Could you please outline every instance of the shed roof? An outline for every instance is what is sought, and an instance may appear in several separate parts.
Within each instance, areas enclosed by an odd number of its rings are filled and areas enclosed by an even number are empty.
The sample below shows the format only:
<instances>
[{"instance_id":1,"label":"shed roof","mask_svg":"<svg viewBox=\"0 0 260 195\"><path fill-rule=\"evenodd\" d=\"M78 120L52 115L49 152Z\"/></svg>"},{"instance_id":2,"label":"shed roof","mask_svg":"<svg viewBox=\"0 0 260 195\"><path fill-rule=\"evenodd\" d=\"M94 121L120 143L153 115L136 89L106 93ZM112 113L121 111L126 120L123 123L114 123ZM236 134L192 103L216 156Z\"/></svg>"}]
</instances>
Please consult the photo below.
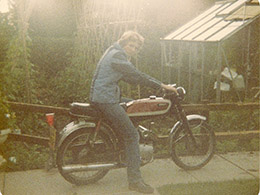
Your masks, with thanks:
<instances>
[{"instance_id":1,"label":"shed roof","mask_svg":"<svg viewBox=\"0 0 260 195\"><path fill-rule=\"evenodd\" d=\"M219 2L192 20L175 31L166 36L161 40L186 41L193 41L214 42L221 41L227 38L260 16L260 8L258 0L254 0L248 3L247 4L247 0L239 0L235 1L225 1Z\"/></svg>"}]
</instances>

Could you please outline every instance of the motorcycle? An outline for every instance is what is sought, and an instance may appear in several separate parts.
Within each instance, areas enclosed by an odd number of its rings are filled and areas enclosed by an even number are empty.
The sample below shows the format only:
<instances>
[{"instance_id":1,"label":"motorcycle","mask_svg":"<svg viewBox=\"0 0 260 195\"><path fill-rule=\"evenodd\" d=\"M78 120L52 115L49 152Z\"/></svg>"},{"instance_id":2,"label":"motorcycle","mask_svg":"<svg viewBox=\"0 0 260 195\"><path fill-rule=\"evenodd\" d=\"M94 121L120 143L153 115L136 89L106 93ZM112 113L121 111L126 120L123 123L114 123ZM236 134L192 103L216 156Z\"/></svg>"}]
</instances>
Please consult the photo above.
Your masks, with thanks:
<instances>
[{"instance_id":1,"label":"motorcycle","mask_svg":"<svg viewBox=\"0 0 260 195\"><path fill-rule=\"evenodd\" d=\"M126 167L123 139L120 134L116 130L111 128L108 121L91 105L86 103L71 103L70 114L73 118L73 121L64 127L60 134L57 150L57 166L60 173L68 182L78 185L83 185L96 182L104 177L110 169ZM181 103L185 96L186 92L183 87L177 87L178 94L172 93L164 93L163 97L150 96L149 98L140 99L121 104L132 121L140 135L140 144L141 166L153 161L154 144L159 138L153 131L141 125L143 121L160 117L175 117L177 121L170 129L169 136L169 150L172 159L181 169L190 170L198 169L206 165L214 155L215 147L215 134L207 123L206 117L196 114L186 115L181 105Z\"/></svg>"}]
</instances>

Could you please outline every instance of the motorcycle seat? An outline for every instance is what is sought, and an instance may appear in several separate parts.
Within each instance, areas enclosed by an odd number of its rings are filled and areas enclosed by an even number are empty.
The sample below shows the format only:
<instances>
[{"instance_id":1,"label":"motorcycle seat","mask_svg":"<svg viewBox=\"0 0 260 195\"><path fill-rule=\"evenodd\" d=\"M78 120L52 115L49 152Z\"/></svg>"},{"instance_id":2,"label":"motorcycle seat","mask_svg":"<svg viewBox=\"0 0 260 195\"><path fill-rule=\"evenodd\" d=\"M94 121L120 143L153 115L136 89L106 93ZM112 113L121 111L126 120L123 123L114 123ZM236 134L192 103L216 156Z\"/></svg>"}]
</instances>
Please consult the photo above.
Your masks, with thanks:
<instances>
[{"instance_id":1,"label":"motorcycle seat","mask_svg":"<svg viewBox=\"0 0 260 195\"><path fill-rule=\"evenodd\" d=\"M99 117L100 115L99 111L96 110L91 104L87 103L83 103L73 102L70 106L70 114L76 116L80 116L85 117L83 116Z\"/></svg>"}]
</instances>

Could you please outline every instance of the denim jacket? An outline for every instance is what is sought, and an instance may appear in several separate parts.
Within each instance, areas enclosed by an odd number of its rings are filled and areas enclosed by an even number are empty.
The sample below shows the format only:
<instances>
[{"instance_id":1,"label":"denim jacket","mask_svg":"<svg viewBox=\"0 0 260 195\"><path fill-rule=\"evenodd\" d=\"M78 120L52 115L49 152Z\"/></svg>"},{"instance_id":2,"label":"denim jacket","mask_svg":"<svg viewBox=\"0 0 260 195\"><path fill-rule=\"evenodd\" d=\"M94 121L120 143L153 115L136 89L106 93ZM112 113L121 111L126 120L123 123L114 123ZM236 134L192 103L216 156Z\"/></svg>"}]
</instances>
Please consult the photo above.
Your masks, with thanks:
<instances>
[{"instance_id":1,"label":"denim jacket","mask_svg":"<svg viewBox=\"0 0 260 195\"><path fill-rule=\"evenodd\" d=\"M108 48L99 61L92 81L90 92L90 101L98 103L120 103L120 90L118 84L119 81L122 80L131 84L139 84L153 88L157 89L161 87L161 82L139 71L135 67L131 62L127 60L127 56L122 47L117 43Z\"/></svg>"}]
</instances>

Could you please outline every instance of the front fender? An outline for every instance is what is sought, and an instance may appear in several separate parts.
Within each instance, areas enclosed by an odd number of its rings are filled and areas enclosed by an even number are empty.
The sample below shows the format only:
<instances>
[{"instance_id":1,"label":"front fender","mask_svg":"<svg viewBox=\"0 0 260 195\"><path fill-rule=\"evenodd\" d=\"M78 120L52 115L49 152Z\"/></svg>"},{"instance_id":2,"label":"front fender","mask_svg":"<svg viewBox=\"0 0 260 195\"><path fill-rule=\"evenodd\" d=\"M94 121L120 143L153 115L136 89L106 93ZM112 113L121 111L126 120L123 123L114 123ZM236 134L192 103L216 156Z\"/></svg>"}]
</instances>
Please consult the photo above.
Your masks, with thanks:
<instances>
[{"instance_id":1,"label":"front fender","mask_svg":"<svg viewBox=\"0 0 260 195\"><path fill-rule=\"evenodd\" d=\"M206 117L201 115L191 114L193 115L187 115L186 117L188 121L197 120L201 120L206 121ZM171 128L170 135L169 134L170 138L175 132L180 125L181 124L179 120L178 122L176 122L172 129Z\"/></svg>"},{"instance_id":2,"label":"front fender","mask_svg":"<svg viewBox=\"0 0 260 195\"><path fill-rule=\"evenodd\" d=\"M85 128L95 128L96 126L96 124L92 122L81 121L77 122L74 121L66 125L63 129L59 134L60 134L60 138L58 142L58 145L56 146L60 147L62 143L65 139L67 137L74 132L80 129Z\"/></svg>"}]
</instances>

